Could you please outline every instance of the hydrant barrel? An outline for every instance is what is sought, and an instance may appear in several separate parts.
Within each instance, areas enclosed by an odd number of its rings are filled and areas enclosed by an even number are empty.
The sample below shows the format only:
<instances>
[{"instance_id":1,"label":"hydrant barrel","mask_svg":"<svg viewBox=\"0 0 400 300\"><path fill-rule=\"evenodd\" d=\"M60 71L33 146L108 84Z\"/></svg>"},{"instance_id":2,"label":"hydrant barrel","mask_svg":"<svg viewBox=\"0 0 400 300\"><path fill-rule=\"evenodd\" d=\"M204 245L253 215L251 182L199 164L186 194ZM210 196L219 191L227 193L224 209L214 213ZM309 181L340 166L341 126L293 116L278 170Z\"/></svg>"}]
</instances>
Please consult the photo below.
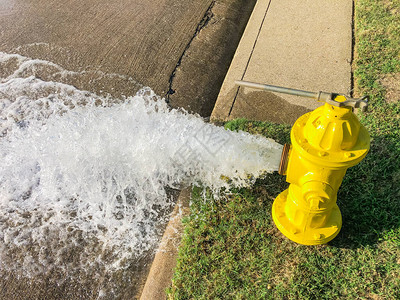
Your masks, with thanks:
<instances>
[{"instance_id":1,"label":"hydrant barrel","mask_svg":"<svg viewBox=\"0 0 400 300\"><path fill-rule=\"evenodd\" d=\"M337 204L337 193L347 169L359 163L366 155L370 146L370 139L367 131L349 107L337 107L327 103L315 110L300 117L295 123L291 132L291 145L288 155L285 174L290 185L288 189L284 191L275 199L272 209L273 220L280 231L288 238L300 244L315 245L327 243L339 234L342 224L341 213Z\"/></svg>"}]
</instances>

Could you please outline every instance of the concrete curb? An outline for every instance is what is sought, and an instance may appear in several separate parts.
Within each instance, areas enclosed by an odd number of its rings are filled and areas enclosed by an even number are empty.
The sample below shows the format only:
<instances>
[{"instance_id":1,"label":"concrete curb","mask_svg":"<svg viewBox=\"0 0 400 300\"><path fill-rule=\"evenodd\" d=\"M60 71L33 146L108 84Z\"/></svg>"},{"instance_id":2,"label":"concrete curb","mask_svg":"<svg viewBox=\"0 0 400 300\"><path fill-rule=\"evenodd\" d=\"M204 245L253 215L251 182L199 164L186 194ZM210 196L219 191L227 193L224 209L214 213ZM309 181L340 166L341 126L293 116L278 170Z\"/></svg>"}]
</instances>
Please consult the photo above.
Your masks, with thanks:
<instances>
[{"instance_id":1,"label":"concrete curb","mask_svg":"<svg viewBox=\"0 0 400 300\"><path fill-rule=\"evenodd\" d=\"M165 289L170 286L172 277L174 273L174 269L176 265L176 261L178 253L178 249L183 231L182 218L189 213L189 203L191 192L191 188L188 188L181 191L176 204L157 251L150 270L147 279L140 297L141 300L162 300L166 299Z\"/></svg>"},{"instance_id":2,"label":"concrete curb","mask_svg":"<svg viewBox=\"0 0 400 300\"><path fill-rule=\"evenodd\" d=\"M270 0L258 0L254 8L237 49L225 78L216 102L211 117L211 121L224 121L228 119L233 105L232 101L235 96L236 90L230 91L235 88L233 77L237 80L243 79L242 76L248 63L249 57L255 47L259 34L260 29L263 23ZM229 97L225 96L230 93Z\"/></svg>"}]
</instances>

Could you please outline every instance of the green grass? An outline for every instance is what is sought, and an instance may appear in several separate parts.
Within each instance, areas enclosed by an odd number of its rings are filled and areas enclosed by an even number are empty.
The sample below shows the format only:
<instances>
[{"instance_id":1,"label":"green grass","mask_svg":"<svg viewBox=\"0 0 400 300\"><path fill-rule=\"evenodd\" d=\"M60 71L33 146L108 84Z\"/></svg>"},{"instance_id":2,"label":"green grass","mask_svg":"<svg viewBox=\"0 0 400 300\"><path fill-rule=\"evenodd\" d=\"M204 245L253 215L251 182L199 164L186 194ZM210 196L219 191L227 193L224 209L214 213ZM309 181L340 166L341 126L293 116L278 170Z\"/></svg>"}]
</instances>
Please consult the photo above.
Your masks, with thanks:
<instances>
[{"instance_id":1,"label":"green grass","mask_svg":"<svg viewBox=\"0 0 400 300\"><path fill-rule=\"evenodd\" d=\"M354 77L358 94L371 94L370 111L360 116L362 123L367 127L371 137L371 150L362 163L348 170L338 194L338 204L343 214L343 228L336 239L324 246L306 246L298 245L284 238L275 227L271 218L271 208L273 200L287 185L284 178L276 174L269 175L263 179L259 179L251 189L237 189L225 194L222 199L214 201L199 188L193 189L191 213L184 221L185 231L172 286L168 291L170 299L400 299L400 102L385 100L386 91L379 81L385 73L399 73L400 29L400 1L387 1L357 0L356 5L356 48ZM243 130L271 137L282 143L288 142L290 126L248 121L242 119L229 122L225 127L231 130Z\"/></svg>"}]
</instances>

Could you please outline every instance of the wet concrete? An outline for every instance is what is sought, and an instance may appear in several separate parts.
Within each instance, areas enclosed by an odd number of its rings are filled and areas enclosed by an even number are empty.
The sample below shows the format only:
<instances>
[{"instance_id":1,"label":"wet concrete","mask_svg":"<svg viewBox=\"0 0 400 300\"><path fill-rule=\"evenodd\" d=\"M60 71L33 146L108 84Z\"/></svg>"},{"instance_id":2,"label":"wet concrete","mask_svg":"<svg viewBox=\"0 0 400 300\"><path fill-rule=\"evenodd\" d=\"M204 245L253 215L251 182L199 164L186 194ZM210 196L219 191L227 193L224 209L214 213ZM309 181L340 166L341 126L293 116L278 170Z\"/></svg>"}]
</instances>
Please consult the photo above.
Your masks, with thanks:
<instances>
[{"instance_id":1,"label":"wet concrete","mask_svg":"<svg viewBox=\"0 0 400 300\"><path fill-rule=\"evenodd\" d=\"M272 122L283 124L294 124L298 117L312 110L303 107L305 106L291 104L282 97L275 93L263 91L257 91L245 93L243 92L244 88L232 89L231 93L237 93L235 99L229 119L244 118L251 120L263 121L268 120Z\"/></svg>"},{"instance_id":2,"label":"wet concrete","mask_svg":"<svg viewBox=\"0 0 400 300\"><path fill-rule=\"evenodd\" d=\"M106 74L117 74L133 78L136 82L150 87L161 95L166 94L170 76L176 65L178 60L195 31L198 24L212 1L208 0L181 1L171 0L124 1L120 0L91 0L87 1L71 0L64 1L56 0L34 0L28 1L0 0L0 51L15 53L56 63L68 70L78 71L100 71ZM134 87L127 85L121 92L129 96L136 92ZM112 92L113 84L105 84L98 89Z\"/></svg>"},{"instance_id":3,"label":"wet concrete","mask_svg":"<svg viewBox=\"0 0 400 300\"><path fill-rule=\"evenodd\" d=\"M222 82L255 0L216 0L145 0L141 1L103 0L28 0L0 0L0 51L16 54L57 64L50 68L46 63L35 65L44 67L28 72L44 80L62 82L101 95L110 95L116 98L134 95L141 86L149 86L158 94L163 96L169 94L170 104L174 107L182 107L206 117L210 114ZM152 250L141 257L131 260L127 269L109 272L100 265L64 273L61 269L43 271L37 276L28 279L21 271L0 270L0 299L131 299L139 297L154 254ZM96 247L96 241L82 241L81 245L72 248L66 254L66 260L74 262L82 252ZM12 65L0 64L0 72L5 79L16 67ZM14 252L12 259L23 259L24 252ZM167 93L173 89L175 94ZM26 251L31 251L27 245Z\"/></svg>"},{"instance_id":4,"label":"wet concrete","mask_svg":"<svg viewBox=\"0 0 400 300\"><path fill-rule=\"evenodd\" d=\"M52 299L56 300L63 299L136 299L140 297L142 286L143 286L154 255L152 252L130 262L128 269L114 272L107 272L103 269L92 268L73 272L53 271L30 278L14 272L2 271L0 281L0 299L8 300L13 299Z\"/></svg>"},{"instance_id":5,"label":"wet concrete","mask_svg":"<svg viewBox=\"0 0 400 300\"><path fill-rule=\"evenodd\" d=\"M202 27L195 35L188 48L184 53L180 65L177 69L171 81L171 95L168 96L170 100L171 105L175 107L182 107L189 111L198 113L204 117L210 116L230 63L234 54L248 20L255 4L255 0L221 0L215 2L208 11L203 21L206 26Z\"/></svg>"}]
</instances>

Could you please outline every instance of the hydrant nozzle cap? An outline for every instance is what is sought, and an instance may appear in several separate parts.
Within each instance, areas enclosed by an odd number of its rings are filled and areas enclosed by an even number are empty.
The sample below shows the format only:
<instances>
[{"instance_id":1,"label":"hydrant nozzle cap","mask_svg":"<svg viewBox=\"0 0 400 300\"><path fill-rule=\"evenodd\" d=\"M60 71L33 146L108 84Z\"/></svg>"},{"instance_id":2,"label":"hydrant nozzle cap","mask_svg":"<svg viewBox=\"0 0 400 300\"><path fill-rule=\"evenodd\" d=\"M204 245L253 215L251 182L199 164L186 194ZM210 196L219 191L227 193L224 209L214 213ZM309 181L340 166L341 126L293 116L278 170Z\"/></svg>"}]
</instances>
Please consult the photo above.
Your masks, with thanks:
<instances>
[{"instance_id":1,"label":"hydrant nozzle cap","mask_svg":"<svg viewBox=\"0 0 400 300\"><path fill-rule=\"evenodd\" d=\"M288 164L289 152L291 147L290 144L285 144L282 151L281 159L278 172L281 175L286 175L287 166Z\"/></svg>"}]
</instances>

